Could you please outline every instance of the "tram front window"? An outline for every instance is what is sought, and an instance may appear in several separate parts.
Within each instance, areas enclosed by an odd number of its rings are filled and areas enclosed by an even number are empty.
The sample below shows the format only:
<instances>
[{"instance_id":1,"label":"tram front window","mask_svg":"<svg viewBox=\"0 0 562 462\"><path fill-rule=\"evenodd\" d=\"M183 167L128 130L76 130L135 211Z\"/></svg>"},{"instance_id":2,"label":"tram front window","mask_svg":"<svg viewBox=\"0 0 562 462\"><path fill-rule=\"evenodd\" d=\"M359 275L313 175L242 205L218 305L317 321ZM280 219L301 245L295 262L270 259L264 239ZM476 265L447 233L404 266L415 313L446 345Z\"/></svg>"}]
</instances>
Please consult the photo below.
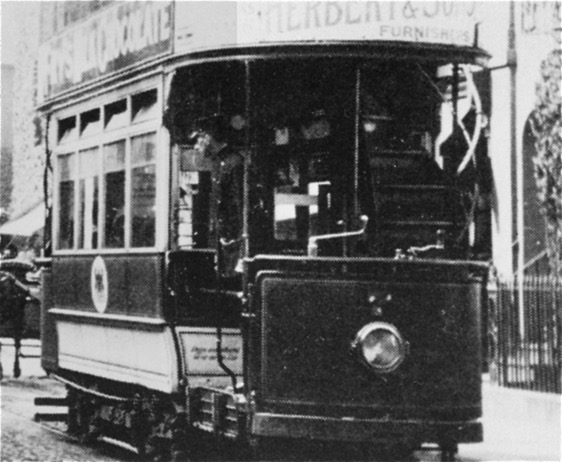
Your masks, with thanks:
<instances>
[{"instance_id":1,"label":"tram front window","mask_svg":"<svg viewBox=\"0 0 562 462\"><path fill-rule=\"evenodd\" d=\"M359 125L359 201L362 212L371 218L363 251L372 256L392 257L402 254L432 256L436 258L454 258L462 255L469 219L460 198L466 174L462 178L455 172L467 148L464 137L453 141L452 137L456 132L452 117L445 117L447 110L453 111L455 107L460 118L468 111L466 90L459 84L457 103L453 104L452 76L447 80L439 78L440 68L435 65L423 65L416 63L379 63L362 69L361 73Z\"/></svg>"},{"instance_id":2,"label":"tram front window","mask_svg":"<svg viewBox=\"0 0 562 462\"><path fill-rule=\"evenodd\" d=\"M443 105L450 104L450 89L440 79L437 65L400 62L348 61L333 59L305 61L286 61L258 63L253 68L254 89L252 96L261 185L258 190L266 212L254 221L270 221L271 227L257 226L264 236L263 245L257 252L290 254L304 254L312 237L330 234L318 240L318 256L358 255L394 257L397 249L407 250L434 245L441 251L443 239L447 242L447 252L458 246L465 219L454 186L455 181L451 172L459 162L460 148L448 153L444 147L452 129L443 117ZM365 215L369 220L364 233L359 232L364 226L359 217ZM348 231L355 235L346 238Z\"/></svg>"},{"instance_id":3,"label":"tram front window","mask_svg":"<svg viewBox=\"0 0 562 462\"><path fill-rule=\"evenodd\" d=\"M347 64L332 60L260 62L253 67L253 79L261 83L252 92L253 118L258 149L256 163L260 178L256 194L259 200L256 208L263 213L254 215L256 235L261 237L254 246L256 252L291 254L305 254L309 237L345 230L341 224L346 222L351 210L349 202L352 196L349 186L353 169L353 148L354 72ZM324 255L341 254L341 243L331 242L323 245Z\"/></svg>"},{"instance_id":4,"label":"tram front window","mask_svg":"<svg viewBox=\"0 0 562 462\"><path fill-rule=\"evenodd\" d=\"M179 248L217 250L222 240L241 240L244 212L248 219L248 255L271 254L305 255L312 237L318 237L318 256L360 255L392 257L397 250L436 244L442 236L453 246L463 232L463 213L452 193L452 172L458 164L459 149L449 154L445 148L450 129L442 114L449 90L440 85L438 65L329 58L306 58L206 64L178 71L173 81L169 109L172 137L182 153L177 239ZM201 121L218 117L221 121L221 142L240 159L237 177L237 201L226 202L220 195L233 184L189 138ZM248 209L244 210L241 190L244 177L248 184ZM237 232L222 236L219 228L223 222L236 226ZM362 215L370 218L364 233L355 232L362 228Z\"/></svg>"}]
</instances>

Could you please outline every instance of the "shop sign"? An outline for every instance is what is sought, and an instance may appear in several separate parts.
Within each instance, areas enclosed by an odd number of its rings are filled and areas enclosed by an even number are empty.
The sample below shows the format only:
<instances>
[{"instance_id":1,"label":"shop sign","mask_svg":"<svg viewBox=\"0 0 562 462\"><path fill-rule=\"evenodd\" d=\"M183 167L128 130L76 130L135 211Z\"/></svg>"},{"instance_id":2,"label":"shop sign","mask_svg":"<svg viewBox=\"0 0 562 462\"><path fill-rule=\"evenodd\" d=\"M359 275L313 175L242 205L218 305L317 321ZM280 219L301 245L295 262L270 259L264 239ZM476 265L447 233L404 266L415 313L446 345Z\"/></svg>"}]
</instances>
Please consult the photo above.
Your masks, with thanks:
<instances>
[{"instance_id":1,"label":"shop sign","mask_svg":"<svg viewBox=\"0 0 562 462\"><path fill-rule=\"evenodd\" d=\"M87 20L64 31L42 45L39 52L39 71L38 75L39 97L41 101L78 85L140 63L171 51L173 19L171 1L154 1L156 2L135 1L131 2L120 2L101 11Z\"/></svg>"},{"instance_id":2,"label":"shop sign","mask_svg":"<svg viewBox=\"0 0 562 462\"><path fill-rule=\"evenodd\" d=\"M476 16L478 7L476 2L450 1L367 1L274 2L237 2L234 9L228 2L211 2L206 6L199 2L178 2L175 18L175 50L179 53L215 48L293 42L392 41L474 46ZM226 19L224 13L230 9L230 20Z\"/></svg>"}]
</instances>

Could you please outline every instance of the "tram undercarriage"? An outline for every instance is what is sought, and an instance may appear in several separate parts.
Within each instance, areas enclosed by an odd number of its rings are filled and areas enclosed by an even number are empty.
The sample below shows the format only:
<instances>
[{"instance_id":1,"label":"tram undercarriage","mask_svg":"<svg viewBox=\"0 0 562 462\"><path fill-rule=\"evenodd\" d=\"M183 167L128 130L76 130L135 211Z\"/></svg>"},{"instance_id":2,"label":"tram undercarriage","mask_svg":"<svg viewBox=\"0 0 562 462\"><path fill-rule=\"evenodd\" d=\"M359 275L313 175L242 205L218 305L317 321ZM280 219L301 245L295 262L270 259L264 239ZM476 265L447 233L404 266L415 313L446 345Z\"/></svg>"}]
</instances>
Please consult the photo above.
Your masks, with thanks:
<instances>
[{"instance_id":1,"label":"tram undercarriage","mask_svg":"<svg viewBox=\"0 0 562 462\"><path fill-rule=\"evenodd\" d=\"M182 359L186 366L186 376L174 393L164 393L133 385L60 369L56 374L69 387L69 431L87 440L102 435L125 441L136 448L141 455L174 460L197 456L209 446L198 444L206 438L215 438L243 458L277 448L278 453L290 441L314 444L317 449L337 443L347 448L362 448L368 452L403 450L401 456L429 443L440 446L445 458L453 454L458 443L482 441L479 351L479 312L486 267L476 263L386 259L366 260L324 258L313 262L291 257L263 257L247 262L249 274L255 282L245 312L248 346L246 383L237 375L235 392L229 376L215 365L215 376L189 373L189 356ZM383 375L378 374L366 362L366 356L379 368L395 367L390 363L401 361L396 369ZM382 346L369 345L378 335L384 338ZM285 302L284 293L292 293L291 304ZM366 339L360 339L365 326L370 330Z\"/></svg>"}]
</instances>

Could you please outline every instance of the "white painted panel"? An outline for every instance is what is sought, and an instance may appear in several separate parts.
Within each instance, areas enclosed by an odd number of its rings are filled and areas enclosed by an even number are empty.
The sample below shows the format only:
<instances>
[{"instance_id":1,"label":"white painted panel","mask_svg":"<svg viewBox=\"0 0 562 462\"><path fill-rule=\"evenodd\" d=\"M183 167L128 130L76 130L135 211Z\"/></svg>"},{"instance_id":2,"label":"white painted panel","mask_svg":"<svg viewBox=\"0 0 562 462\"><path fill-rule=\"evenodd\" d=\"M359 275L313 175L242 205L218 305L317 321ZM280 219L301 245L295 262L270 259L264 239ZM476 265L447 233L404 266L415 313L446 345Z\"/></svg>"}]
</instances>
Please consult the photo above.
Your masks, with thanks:
<instances>
[{"instance_id":1,"label":"white painted panel","mask_svg":"<svg viewBox=\"0 0 562 462\"><path fill-rule=\"evenodd\" d=\"M152 331L113 327L59 320L57 326L59 341L59 364L61 368L94 375L113 380L137 384L168 393L177 391L178 381L177 358L171 331L168 327Z\"/></svg>"}]
</instances>

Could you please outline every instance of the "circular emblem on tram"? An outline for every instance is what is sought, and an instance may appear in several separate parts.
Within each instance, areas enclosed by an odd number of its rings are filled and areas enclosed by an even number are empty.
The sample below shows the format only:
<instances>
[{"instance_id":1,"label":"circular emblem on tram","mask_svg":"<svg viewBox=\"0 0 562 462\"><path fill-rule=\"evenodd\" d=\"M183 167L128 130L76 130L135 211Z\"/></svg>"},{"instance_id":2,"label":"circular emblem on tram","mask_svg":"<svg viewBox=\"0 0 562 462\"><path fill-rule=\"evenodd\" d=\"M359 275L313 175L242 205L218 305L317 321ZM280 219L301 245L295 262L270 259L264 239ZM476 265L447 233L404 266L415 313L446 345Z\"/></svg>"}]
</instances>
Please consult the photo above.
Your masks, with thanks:
<instances>
[{"instance_id":1,"label":"circular emblem on tram","mask_svg":"<svg viewBox=\"0 0 562 462\"><path fill-rule=\"evenodd\" d=\"M108 278L105 264L101 256L97 256L92 264L91 275L91 287L92 299L96 309L99 313L103 313L106 310L108 298Z\"/></svg>"}]
</instances>

